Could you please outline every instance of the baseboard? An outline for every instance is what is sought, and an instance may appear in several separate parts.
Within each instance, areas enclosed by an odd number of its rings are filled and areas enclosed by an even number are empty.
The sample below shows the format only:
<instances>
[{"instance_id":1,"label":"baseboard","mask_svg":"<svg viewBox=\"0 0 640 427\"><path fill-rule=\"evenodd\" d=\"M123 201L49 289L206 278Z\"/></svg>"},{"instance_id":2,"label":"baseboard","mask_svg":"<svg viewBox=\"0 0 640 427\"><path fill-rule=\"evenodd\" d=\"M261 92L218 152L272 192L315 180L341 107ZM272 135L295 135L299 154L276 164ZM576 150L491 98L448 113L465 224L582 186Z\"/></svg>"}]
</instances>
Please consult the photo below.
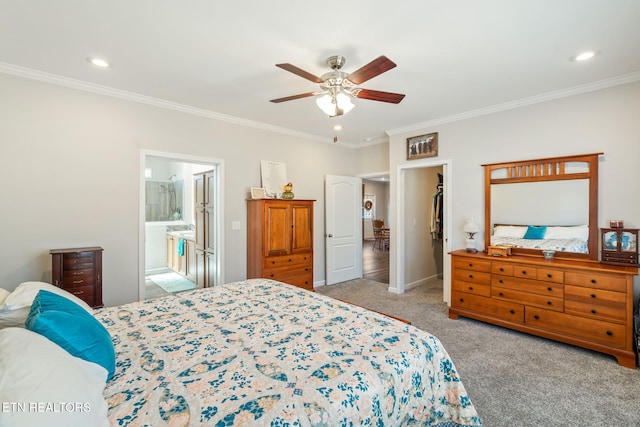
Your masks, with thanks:
<instances>
[{"instance_id":1,"label":"baseboard","mask_svg":"<svg viewBox=\"0 0 640 427\"><path fill-rule=\"evenodd\" d=\"M405 291L422 285L425 285L440 281L442 279L438 274L434 274L434 275L409 283L405 284Z\"/></svg>"}]
</instances>

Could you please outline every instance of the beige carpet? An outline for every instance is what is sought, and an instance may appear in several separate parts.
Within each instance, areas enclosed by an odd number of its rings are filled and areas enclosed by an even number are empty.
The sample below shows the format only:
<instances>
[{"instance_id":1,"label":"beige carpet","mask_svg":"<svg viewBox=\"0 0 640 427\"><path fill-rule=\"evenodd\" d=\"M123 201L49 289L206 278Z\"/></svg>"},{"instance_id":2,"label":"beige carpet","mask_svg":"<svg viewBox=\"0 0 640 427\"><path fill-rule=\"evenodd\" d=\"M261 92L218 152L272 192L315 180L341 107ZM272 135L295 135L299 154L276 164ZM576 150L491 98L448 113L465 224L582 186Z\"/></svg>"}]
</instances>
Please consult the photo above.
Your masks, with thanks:
<instances>
[{"instance_id":1,"label":"beige carpet","mask_svg":"<svg viewBox=\"0 0 640 427\"><path fill-rule=\"evenodd\" d=\"M468 319L450 320L447 315L448 307L442 301L441 283L414 288L401 295L392 294L387 291L388 285L364 279L316 288L317 292L410 320L413 326L429 332L438 337L452 358L473 403L486 427L513 426L519 427L590 426L640 426L640 371L622 367L610 356Z\"/></svg>"}]
</instances>

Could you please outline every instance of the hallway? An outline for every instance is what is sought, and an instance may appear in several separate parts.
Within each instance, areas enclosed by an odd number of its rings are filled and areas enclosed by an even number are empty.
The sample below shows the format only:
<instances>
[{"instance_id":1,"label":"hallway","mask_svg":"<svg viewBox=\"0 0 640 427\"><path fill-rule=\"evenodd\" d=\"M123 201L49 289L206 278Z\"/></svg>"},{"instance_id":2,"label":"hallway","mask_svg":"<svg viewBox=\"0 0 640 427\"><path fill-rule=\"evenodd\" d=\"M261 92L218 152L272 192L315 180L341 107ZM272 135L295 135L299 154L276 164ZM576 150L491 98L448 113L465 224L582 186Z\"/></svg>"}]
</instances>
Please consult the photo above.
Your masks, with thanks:
<instances>
[{"instance_id":1,"label":"hallway","mask_svg":"<svg viewBox=\"0 0 640 427\"><path fill-rule=\"evenodd\" d=\"M375 240L364 240L362 249L363 257L363 278L368 279L387 284L389 283L389 250L381 250L377 248L374 251L373 247Z\"/></svg>"}]
</instances>

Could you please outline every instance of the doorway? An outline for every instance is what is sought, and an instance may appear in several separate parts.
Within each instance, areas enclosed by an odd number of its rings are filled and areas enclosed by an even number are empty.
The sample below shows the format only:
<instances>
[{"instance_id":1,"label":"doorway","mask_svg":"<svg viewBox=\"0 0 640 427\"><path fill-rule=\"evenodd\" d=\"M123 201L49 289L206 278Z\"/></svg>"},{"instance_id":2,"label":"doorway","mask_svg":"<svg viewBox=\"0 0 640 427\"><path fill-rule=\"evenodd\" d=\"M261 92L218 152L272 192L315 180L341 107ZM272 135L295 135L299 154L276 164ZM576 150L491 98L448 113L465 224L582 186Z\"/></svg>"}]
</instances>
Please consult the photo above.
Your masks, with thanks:
<instances>
[{"instance_id":1,"label":"doorway","mask_svg":"<svg viewBox=\"0 0 640 427\"><path fill-rule=\"evenodd\" d=\"M362 177L363 208L362 221L363 236L362 249L362 272L364 278L382 283L389 284L389 246L376 237L374 227L374 221L380 222L384 228L388 228L391 235L391 229L389 217L390 186L388 173L372 176Z\"/></svg>"},{"instance_id":2,"label":"doorway","mask_svg":"<svg viewBox=\"0 0 640 427\"><path fill-rule=\"evenodd\" d=\"M405 214L405 210L417 202L412 200L414 189L408 185L412 178L408 176L409 171L421 169L431 169L436 173L441 173L442 177L442 249L434 251L435 257L439 253L441 257L442 284L443 300L449 304L451 289L450 266L450 258L447 254L450 250L450 243L448 238L451 233L451 201L450 182L451 160L437 160L435 161L424 161L408 164L399 165L397 170L395 187L396 191L396 198L395 215L398 232L397 240L392 252L393 260L390 267L392 280L389 290L395 293L403 293L406 287L412 286L411 273L408 269L405 261L411 249L407 244L409 237L414 230L413 217ZM434 194L437 188L431 188L427 194Z\"/></svg>"},{"instance_id":3,"label":"doorway","mask_svg":"<svg viewBox=\"0 0 640 427\"><path fill-rule=\"evenodd\" d=\"M223 161L216 159L205 158L169 153L155 152L142 150L141 154L140 213L139 264L139 299L141 300L181 291L196 287L197 259L192 252L194 242L190 241L188 236L195 233L195 225L194 174L206 171L214 171L216 187L213 192L215 213L212 217L216 218L212 228L216 248L221 248L223 240L222 229L222 195ZM211 255L210 265L211 276L210 283L223 283L223 251L218 250ZM156 281L148 281L149 276L161 279Z\"/></svg>"}]
</instances>

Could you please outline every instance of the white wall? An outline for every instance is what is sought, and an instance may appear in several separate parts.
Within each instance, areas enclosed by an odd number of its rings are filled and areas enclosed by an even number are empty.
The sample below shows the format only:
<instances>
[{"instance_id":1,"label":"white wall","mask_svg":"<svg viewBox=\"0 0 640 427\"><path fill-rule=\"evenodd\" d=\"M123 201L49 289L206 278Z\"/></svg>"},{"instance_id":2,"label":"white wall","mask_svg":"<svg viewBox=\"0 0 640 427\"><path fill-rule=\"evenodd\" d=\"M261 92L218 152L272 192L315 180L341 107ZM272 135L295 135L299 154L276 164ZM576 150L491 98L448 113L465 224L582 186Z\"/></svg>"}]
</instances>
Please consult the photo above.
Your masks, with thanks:
<instances>
[{"instance_id":1,"label":"white wall","mask_svg":"<svg viewBox=\"0 0 640 427\"><path fill-rule=\"evenodd\" d=\"M393 172L401 165L406 164L406 138L432 132L439 132L439 158L452 160L452 248L464 248L465 236L461 229L467 219L473 216L480 225L484 218L484 178L482 164L505 161L601 152L599 184L599 226L607 226L609 219L620 217L627 227L640 228L640 198L637 193L640 179L640 84L636 82L519 108L417 130L408 133L392 135L390 141L390 168ZM394 254L395 249L392 239L390 265L390 286L396 285L397 265ZM397 188L391 183L391 213L393 222L397 204ZM483 242L484 236L481 232L477 242ZM636 289L640 282L636 276Z\"/></svg>"},{"instance_id":2,"label":"white wall","mask_svg":"<svg viewBox=\"0 0 640 427\"><path fill-rule=\"evenodd\" d=\"M324 174L356 175L355 150L335 144L305 141L290 136L238 125L0 73L0 139L3 148L0 158L2 244L0 248L0 287L11 290L25 280L51 280L50 249L98 245L103 247L104 304L113 305L138 300L139 232L139 194L141 149L224 160L224 228L225 240L224 251L226 282L246 278L246 197L250 186L260 186L260 160L270 160L286 163L289 180L293 182L296 198L316 199L314 281L324 281ZM243 227L238 231L231 231L231 221L240 221Z\"/></svg>"}]
</instances>

